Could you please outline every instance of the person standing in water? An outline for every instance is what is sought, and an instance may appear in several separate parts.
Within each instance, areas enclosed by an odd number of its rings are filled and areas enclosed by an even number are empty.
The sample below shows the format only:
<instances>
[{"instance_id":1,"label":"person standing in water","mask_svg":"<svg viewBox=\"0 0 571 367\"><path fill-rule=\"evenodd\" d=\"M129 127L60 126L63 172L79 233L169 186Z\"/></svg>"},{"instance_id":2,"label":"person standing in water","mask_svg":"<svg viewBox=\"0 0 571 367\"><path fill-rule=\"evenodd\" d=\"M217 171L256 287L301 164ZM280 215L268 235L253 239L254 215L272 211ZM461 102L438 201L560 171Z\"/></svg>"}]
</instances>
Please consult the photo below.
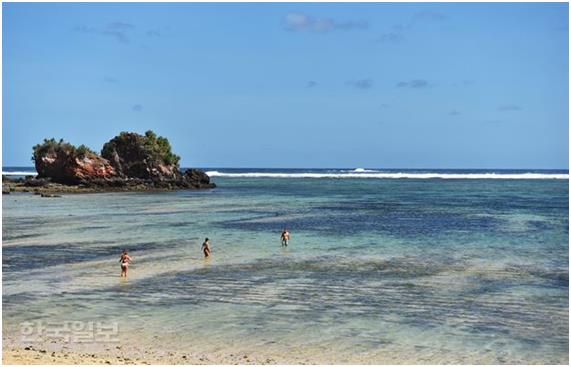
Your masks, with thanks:
<instances>
[{"instance_id":1,"label":"person standing in water","mask_svg":"<svg viewBox=\"0 0 571 367\"><path fill-rule=\"evenodd\" d=\"M282 246L288 247L288 243L290 236L289 232L288 230L284 228L281 235Z\"/></svg>"},{"instance_id":2,"label":"person standing in water","mask_svg":"<svg viewBox=\"0 0 571 367\"><path fill-rule=\"evenodd\" d=\"M205 258L208 258L210 256L211 252L210 248L209 239L207 238L205 238L205 240L202 245L201 250L203 251Z\"/></svg>"},{"instance_id":3,"label":"person standing in water","mask_svg":"<svg viewBox=\"0 0 571 367\"><path fill-rule=\"evenodd\" d=\"M129 264L132 260L132 258L128 255L128 251L127 250L123 250L123 252L121 256L119 261L121 265L121 277L127 277L127 273Z\"/></svg>"}]
</instances>

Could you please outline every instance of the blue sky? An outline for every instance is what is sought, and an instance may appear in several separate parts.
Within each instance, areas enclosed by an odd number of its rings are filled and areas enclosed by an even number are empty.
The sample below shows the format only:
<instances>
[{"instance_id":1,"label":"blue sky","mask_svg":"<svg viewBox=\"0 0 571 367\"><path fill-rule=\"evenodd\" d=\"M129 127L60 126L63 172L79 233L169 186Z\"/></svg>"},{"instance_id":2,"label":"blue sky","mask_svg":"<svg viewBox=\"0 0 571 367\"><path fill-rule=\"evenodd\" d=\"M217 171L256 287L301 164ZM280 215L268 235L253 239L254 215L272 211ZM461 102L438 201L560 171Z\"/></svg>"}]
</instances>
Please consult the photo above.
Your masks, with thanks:
<instances>
[{"instance_id":1,"label":"blue sky","mask_svg":"<svg viewBox=\"0 0 571 367\"><path fill-rule=\"evenodd\" d=\"M31 147L46 137L63 138L77 145L83 143L96 150L121 131L143 132L150 129L169 139L183 166L210 167L365 167L388 168L568 168L568 4L560 4L180 4L3 4L3 166L30 165Z\"/></svg>"}]
</instances>

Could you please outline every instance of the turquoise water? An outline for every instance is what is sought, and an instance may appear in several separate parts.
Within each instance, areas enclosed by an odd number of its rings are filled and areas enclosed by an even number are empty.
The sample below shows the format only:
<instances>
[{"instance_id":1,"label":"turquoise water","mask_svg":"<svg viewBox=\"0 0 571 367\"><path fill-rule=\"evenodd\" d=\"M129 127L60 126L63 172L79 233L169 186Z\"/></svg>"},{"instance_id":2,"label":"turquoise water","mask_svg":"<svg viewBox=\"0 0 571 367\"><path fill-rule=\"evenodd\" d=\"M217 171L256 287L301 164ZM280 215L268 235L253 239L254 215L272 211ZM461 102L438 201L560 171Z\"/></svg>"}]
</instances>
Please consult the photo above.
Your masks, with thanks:
<instances>
[{"instance_id":1,"label":"turquoise water","mask_svg":"<svg viewBox=\"0 0 571 367\"><path fill-rule=\"evenodd\" d=\"M5 335L16 337L20 322L70 320L119 322L122 342L159 350L195 349L214 354L257 352L283 361L333 363L567 363L569 350L568 287L568 180L427 179L215 177L218 188L210 191L185 191L169 193L127 193L68 195L53 200L23 193L3 196L3 319ZM134 259L127 281L119 278L119 254L127 247ZM199 250L204 237L210 237L214 256L204 261ZM291 229L291 246L282 249L279 238L282 227Z\"/></svg>"}]
</instances>

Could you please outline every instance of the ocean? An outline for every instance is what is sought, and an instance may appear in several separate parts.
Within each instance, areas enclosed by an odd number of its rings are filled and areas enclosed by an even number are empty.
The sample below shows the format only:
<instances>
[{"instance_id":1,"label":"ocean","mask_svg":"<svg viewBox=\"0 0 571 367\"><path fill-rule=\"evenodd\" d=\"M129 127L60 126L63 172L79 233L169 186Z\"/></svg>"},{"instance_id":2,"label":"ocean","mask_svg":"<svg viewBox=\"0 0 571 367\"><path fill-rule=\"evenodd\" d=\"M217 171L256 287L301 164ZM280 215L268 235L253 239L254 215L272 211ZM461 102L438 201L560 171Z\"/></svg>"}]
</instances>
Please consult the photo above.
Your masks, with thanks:
<instances>
[{"instance_id":1,"label":"ocean","mask_svg":"<svg viewBox=\"0 0 571 367\"><path fill-rule=\"evenodd\" d=\"M202 191L72 194L57 198L45 198L25 193L2 196L3 331L5 344L20 344L22 322L115 322L119 327L120 345L161 353L197 350L224 362L227 355L265 355L280 363L445 363L567 364L569 357L569 178L567 170L388 170L366 169L207 169L218 188ZM126 248L134 260L127 279L119 278L119 255ZM199 246L209 236L213 255L204 260ZM3 167L3 173L28 174L34 170L26 167ZM288 247L280 246L281 229L288 228L292 236Z\"/></svg>"}]
</instances>

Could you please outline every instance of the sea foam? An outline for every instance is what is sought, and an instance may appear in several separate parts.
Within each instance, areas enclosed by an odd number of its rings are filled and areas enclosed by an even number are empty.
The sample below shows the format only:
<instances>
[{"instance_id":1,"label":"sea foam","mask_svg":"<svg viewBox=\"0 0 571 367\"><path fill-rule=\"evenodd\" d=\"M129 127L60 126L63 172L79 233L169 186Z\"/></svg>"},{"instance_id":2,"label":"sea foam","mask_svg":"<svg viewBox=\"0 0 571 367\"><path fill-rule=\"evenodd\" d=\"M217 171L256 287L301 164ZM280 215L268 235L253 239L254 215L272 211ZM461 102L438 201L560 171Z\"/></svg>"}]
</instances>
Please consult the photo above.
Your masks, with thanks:
<instances>
[{"instance_id":1,"label":"sea foam","mask_svg":"<svg viewBox=\"0 0 571 367\"><path fill-rule=\"evenodd\" d=\"M2 175L5 176L36 176L37 174L36 172L26 171L7 171L9 172L2 171Z\"/></svg>"},{"instance_id":2,"label":"sea foam","mask_svg":"<svg viewBox=\"0 0 571 367\"><path fill-rule=\"evenodd\" d=\"M378 172L380 171L366 169L362 168L357 168L352 171L349 172L358 173L369 173Z\"/></svg>"},{"instance_id":3,"label":"sea foam","mask_svg":"<svg viewBox=\"0 0 571 367\"><path fill-rule=\"evenodd\" d=\"M348 173L319 173L307 172L295 173L253 172L231 173L216 171L207 171L206 173L211 177L250 178L332 178L336 179L355 178L380 179L511 179L515 180L544 179L550 179L569 180L569 174L549 173L451 173L434 173L428 172L424 173L404 172L357 172L353 171Z\"/></svg>"},{"instance_id":4,"label":"sea foam","mask_svg":"<svg viewBox=\"0 0 571 367\"><path fill-rule=\"evenodd\" d=\"M568 180L570 175L562 173L496 173L492 172L486 173L450 173L428 172L385 172L359 168L349 171L320 173L314 172L241 172L237 173L214 171L205 172L211 177L248 178L315 178L315 179L326 178L338 179L351 178L384 179L509 179L513 180L548 179ZM3 171L1 175L12 176L34 176L38 173L29 171Z\"/></svg>"}]
</instances>

